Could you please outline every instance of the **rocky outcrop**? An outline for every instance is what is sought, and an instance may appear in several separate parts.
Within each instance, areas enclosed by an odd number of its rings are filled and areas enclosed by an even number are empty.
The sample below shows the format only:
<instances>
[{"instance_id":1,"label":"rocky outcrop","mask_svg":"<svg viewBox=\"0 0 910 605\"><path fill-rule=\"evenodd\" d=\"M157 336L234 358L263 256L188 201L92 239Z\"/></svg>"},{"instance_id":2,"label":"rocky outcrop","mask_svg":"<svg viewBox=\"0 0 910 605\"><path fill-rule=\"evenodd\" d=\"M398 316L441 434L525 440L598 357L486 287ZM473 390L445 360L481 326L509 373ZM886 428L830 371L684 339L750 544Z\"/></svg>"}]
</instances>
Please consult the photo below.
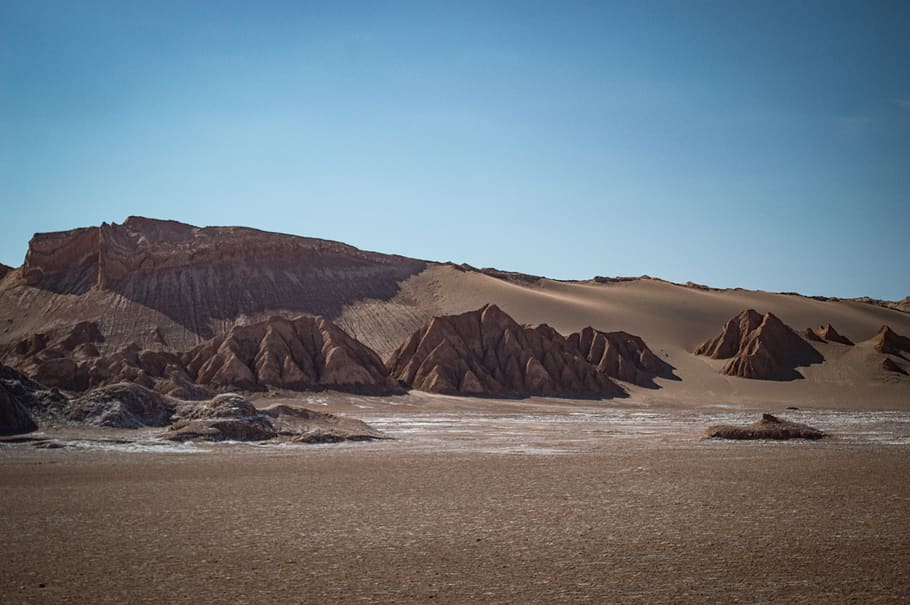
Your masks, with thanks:
<instances>
[{"instance_id":1,"label":"rocky outcrop","mask_svg":"<svg viewBox=\"0 0 910 605\"><path fill-rule=\"evenodd\" d=\"M270 387L300 390L326 388L360 391L387 391L395 388L378 356L325 318L301 317L291 320L280 317L273 317L264 322L233 328L223 337L213 339L184 355L187 370L197 383L216 389L231 389L260 390Z\"/></svg>"},{"instance_id":2,"label":"rocky outcrop","mask_svg":"<svg viewBox=\"0 0 910 605\"><path fill-rule=\"evenodd\" d=\"M706 356L716 359L728 359L737 355L744 341L762 322L762 316L755 310L747 309L725 323L719 336L704 343L695 350L695 354Z\"/></svg>"},{"instance_id":3,"label":"rocky outcrop","mask_svg":"<svg viewBox=\"0 0 910 605\"><path fill-rule=\"evenodd\" d=\"M96 322L80 322L70 328L51 335L40 333L19 341L7 355L6 360L14 363L41 383L49 386L77 392L122 382L132 382L156 391L182 398L194 398L209 396L209 392L196 386L186 373L179 355L155 351L144 351L134 343L103 357L98 349L104 338Z\"/></svg>"},{"instance_id":4,"label":"rocky outcrop","mask_svg":"<svg viewBox=\"0 0 910 605\"><path fill-rule=\"evenodd\" d=\"M654 382L655 377L674 379L673 368L652 352L640 337L620 331L614 332L603 332L587 326L582 331L574 333L567 337L567 342L600 372L612 378L638 385L653 388L657 386Z\"/></svg>"},{"instance_id":5,"label":"rocky outcrop","mask_svg":"<svg viewBox=\"0 0 910 605\"><path fill-rule=\"evenodd\" d=\"M13 270L13 268L6 265L2 263L0 263L0 279L3 279L9 272Z\"/></svg>"},{"instance_id":6,"label":"rocky outcrop","mask_svg":"<svg viewBox=\"0 0 910 605\"><path fill-rule=\"evenodd\" d=\"M23 391L30 388L32 384L28 379L9 367L0 365L0 435L14 435L27 433L35 431L37 427L30 414L27 405L27 401L22 400Z\"/></svg>"},{"instance_id":7,"label":"rocky outcrop","mask_svg":"<svg viewBox=\"0 0 910 605\"><path fill-rule=\"evenodd\" d=\"M908 371L899 365L892 359L886 356L882 361L882 368L887 371L904 375L908 375Z\"/></svg>"},{"instance_id":8,"label":"rocky outcrop","mask_svg":"<svg viewBox=\"0 0 910 605\"><path fill-rule=\"evenodd\" d=\"M337 242L266 232L240 227L197 227L179 222L130 217L122 225L110 224L56 233L36 234L31 240L23 269L25 284L63 294L83 294L90 290L114 292L128 300L163 314L199 337L195 344L224 332L225 321L229 325L242 316L252 316L276 309L288 314L338 315L344 305L367 298L386 300L398 292L398 283L426 267L424 262L397 256L368 252Z\"/></svg>"},{"instance_id":9,"label":"rocky outcrop","mask_svg":"<svg viewBox=\"0 0 910 605\"><path fill-rule=\"evenodd\" d=\"M267 321L233 328L224 336L210 340L186 353L142 350L138 344L131 344L109 355L100 356L95 344L104 340L95 323L82 323L55 336L36 334L19 342L9 357L21 368L46 385L77 392L123 382L131 382L160 393L183 399L200 399L210 397L214 391L237 389L260 390L279 388L298 390L315 390L327 388L361 392L390 392L398 390L397 384L390 379L380 357L325 318L300 317L292 320L274 316Z\"/></svg>"},{"instance_id":10,"label":"rocky outcrop","mask_svg":"<svg viewBox=\"0 0 910 605\"><path fill-rule=\"evenodd\" d=\"M810 328L804 331L803 336L805 339L819 342L831 342L851 346L855 345L852 341L839 333L836 330L830 323L822 325L815 329Z\"/></svg>"},{"instance_id":11,"label":"rocky outcrop","mask_svg":"<svg viewBox=\"0 0 910 605\"><path fill-rule=\"evenodd\" d=\"M67 407L64 416L66 421L90 426L133 429L144 427L159 427L168 425L176 407L176 400L133 383L120 383L97 389L72 400Z\"/></svg>"},{"instance_id":12,"label":"rocky outcrop","mask_svg":"<svg viewBox=\"0 0 910 605\"><path fill-rule=\"evenodd\" d=\"M259 411L247 398L234 394L225 394L216 397L210 401L184 405L178 410L176 420L160 438L175 441L259 441L275 439L301 443L319 443L358 440L383 439L384 435L361 421L279 404Z\"/></svg>"},{"instance_id":13,"label":"rocky outcrop","mask_svg":"<svg viewBox=\"0 0 910 605\"><path fill-rule=\"evenodd\" d=\"M881 353L893 355L902 357L906 354L910 354L910 339L893 331L889 326L883 325L871 340L875 350Z\"/></svg>"},{"instance_id":14,"label":"rocky outcrop","mask_svg":"<svg viewBox=\"0 0 910 605\"><path fill-rule=\"evenodd\" d=\"M363 441L387 438L384 434L358 419L314 411L304 408L281 405L276 405L260 410L268 418L279 439L286 439L299 443L323 443L345 441Z\"/></svg>"},{"instance_id":15,"label":"rocky outcrop","mask_svg":"<svg viewBox=\"0 0 910 605\"><path fill-rule=\"evenodd\" d=\"M773 314L767 312L763 317L751 309L741 313L727 322L719 336L703 344L696 350L696 354L709 356L716 359L728 359L721 372L726 375L765 380L792 380L800 377L795 368L822 362L823 356L805 340Z\"/></svg>"},{"instance_id":16,"label":"rocky outcrop","mask_svg":"<svg viewBox=\"0 0 910 605\"><path fill-rule=\"evenodd\" d=\"M480 309L459 315L436 317L415 333L396 350L387 363L390 374L397 380L418 390L451 394L478 395L542 395L607 397L622 396L626 393L604 374L598 371L560 334L547 325L531 326L520 325L494 305L486 305Z\"/></svg>"},{"instance_id":17,"label":"rocky outcrop","mask_svg":"<svg viewBox=\"0 0 910 605\"><path fill-rule=\"evenodd\" d=\"M46 418L54 416L64 409L68 402L67 398L58 392L32 380L20 372L8 366L0 364L0 434L16 434L33 431L37 428L36 424Z\"/></svg>"},{"instance_id":18,"label":"rocky outcrop","mask_svg":"<svg viewBox=\"0 0 910 605\"><path fill-rule=\"evenodd\" d=\"M761 418L753 424L745 426L733 425L717 425L708 428L705 434L706 438L716 438L736 440L779 440L798 439L817 440L827 436L824 432L804 424L782 420L770 414L763 414Z\"/></svg>"}]
</instances>

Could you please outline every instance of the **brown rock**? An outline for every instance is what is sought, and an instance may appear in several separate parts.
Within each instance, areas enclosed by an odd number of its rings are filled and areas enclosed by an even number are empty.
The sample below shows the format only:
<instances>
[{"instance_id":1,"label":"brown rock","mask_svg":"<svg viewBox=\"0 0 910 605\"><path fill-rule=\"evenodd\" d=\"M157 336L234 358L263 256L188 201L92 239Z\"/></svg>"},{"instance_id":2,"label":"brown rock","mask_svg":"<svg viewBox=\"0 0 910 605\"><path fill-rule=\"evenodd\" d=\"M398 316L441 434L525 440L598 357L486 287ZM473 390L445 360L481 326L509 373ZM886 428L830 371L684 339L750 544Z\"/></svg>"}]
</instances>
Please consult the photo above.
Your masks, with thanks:
<instances>
[{"instance_id":1,"label":"brown rock","mask_svg":"<svg viewBox=\"0 0 910 605\"><path fill-rule=\"evenodd\" d=\"M302 317L292 320L273 316L268 321L233 328L223 337L213 339L184 355L185 365L197 383L217 389L239 388L249 390L260 390L271 387L301 390L328 388L359 391L387 391L394 388L394 383L390 380L380 359L375 353L324 318Z\"/></svg>"},{"instance_id":2,"label":"brown rock","mask_svg":"<svg viewBox=\"0 0 910 605\"><path fill-rule=\"evenodd\" d=\"M580 332L571 334L567 339L568 343L580 352L582 356L596 367L598 371L611 377L641 386L657 387L652 378L657 377L674 379L672 367L654 354L640 337L620 331L614 332L603 332L587 326Z\"/></svg>"},{"instance_id":3,"label":"brown rock","mask_svg":"<svg viewBox=\"0 0 910 605\"><path fill-rule=\"evenodd\" d=\"M349 440L365 440L386 438L383 434L359 420L283 405L277 405L258 411L248 399L236 394L223 394L209 401L181 406L177 413L177 420L161 438L177 441L212 441L229 440L256 441L277 439L299 443L319 443Z\"/></svg>"},{"instance_id":4,"label":"brown rock","mask_svg":"<svg viewBox=\"0 0 910 605\"><path fill-rule=\"evenodd\" d=\"M110 224L56 233L36 234L32 239L23 269L23 281L28 285L63 294L84 294L90 290L113 291L142 308L158 311L197 336L192 345L222 333L239 318L277 310L286 314L316 314L336 317L346 304L367 298L385 300L397 294L400 281L426 268L424 261L363 251L342 243L234 227L197 227L172 221L130 217L122 225ZM119 332L134 324L135 317L120 317L113 323ZM73 313L86 313L72 300ZM119 306L112 313L121 314Z\"/></svg>"},{"instance_id":5,"label":"brown rock","mask_svg":"<svg viewBox=\"0 0 910 605\"><path fill-rule=\"evenodd\" d=\"M704 343L696 349L695 354L707 356L716 359L727 359L737 355L745 338L762 323L762 317L756 310L748 309L725 323L719 336Z\"/></svg>"},{"instance_id":6,"label":"brown rock","mask_svg":"<svg viewBox=\"0 0 910 605\"><path fill-rule=\"evenodd\" d=\"M814 342L825 343L825 339L820 336L815 330L811 328L807 328L800 334L805 340Z\"/></svg>"},{"instance_id":7,"label":"brown rock","mask_svg":"<svg viewBox=\"0 0 910 605\"><path fill-rule=\"evenodd\" d=\"M761 317L754 311L748 310L727 322L720 336L703 344L697 349L696 354L708 355L718 359L730 359L721 372L726 375L765 380L789 380L801 377L794 368L824 361L821 354L789 327L770 312ZM738 343L733 338L739 338Z\"/></svg>"},{"instance_id":8,"label":"brown rock","mask_svg":"<svg viewBox=\"0 0 910 605\"><path fill-rule=\"evenodd\" d=\"M731 425L718 425L707 428L705 436L709 438L718 438L736 440L755 440L766 439L777 440L800 439L816 440L826 437L825 433L808 425L782 420L770 414L763 414L761 419L750 425L745 426Z\"/></svg>"},{"instance_id":9,"label":"brown rock","mask_svg":"<svg viewBox=\"0 0 910 605\"><path fill-rule=\"evenodd\" d=\"M885 357L882 361L882 367L887 371L906 375L909 373L889 357Z\"/></svg>"},{"instance_id":10,"label":"brown rock","mask_svg":"<svg viewBox=\"0 0 910 605\"><path fill-rule=\"evenodd\" d=\"M387 438L384 434L358 419L314 411L304 408L281 405L275 405L261 410L262 414L268 417L279 437L287 437L296 442L313 443L342 441L346 440L359 441Z\"/></svg>"},{"instance_id":11,"label":"brown rock","mask_svg":"<svg viewBox=\"0 0 910 605\"><path fill-rule=\"evenodd\" d=\"M875 350L885 354L889 354L899 356L903 356L904 353L910 353L910 339L893 331L889 326L883 325L878 332L872 339Z\"/></svg>"},{"instance_id":12,"label":"brown rock","mask_svg":"<svg viewBox=\"0 0 910 605\"><path fill-rule=\"evenodd\" d=\"M830 323L822 325L814 331L821 339L827 342L833 342L851 346L855 344L852 341L838 333Z\"/></svg>"},{"instance_id":13,"label":"brown rock","mask_svg":"<svg viewBox=\"0 0 910 605\"><path fill-rule=\"evenodd\" d=\"M625 392L602 373L597 371L564 337L548 326L521 326L494 305L487 305L480 309L459 315L436 317L415 333L395 351L387 363L391 375L400 382L419 390L452 394L599 396L624 396Z\"/></svg>"}]
</instances>

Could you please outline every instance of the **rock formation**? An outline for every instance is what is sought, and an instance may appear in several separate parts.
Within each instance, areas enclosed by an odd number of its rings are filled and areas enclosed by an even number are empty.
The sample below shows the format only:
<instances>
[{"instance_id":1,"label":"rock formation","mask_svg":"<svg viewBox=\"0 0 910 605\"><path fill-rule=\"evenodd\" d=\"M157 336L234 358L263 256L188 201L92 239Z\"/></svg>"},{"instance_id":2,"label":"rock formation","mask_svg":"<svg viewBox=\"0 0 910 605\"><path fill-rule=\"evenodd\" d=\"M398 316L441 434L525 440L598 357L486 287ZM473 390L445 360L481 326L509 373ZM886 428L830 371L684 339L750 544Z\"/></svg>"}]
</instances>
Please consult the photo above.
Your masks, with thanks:
<instances>
[{"instance_id":1,"label":"rock formation","mask_svg":"<svg viewBox=\"0 0 910 605\"><path fill-rule=\"evenodd\" d=\"M402 383L419 390L451 394L483 395L551 395L608 397L624 395L624 391L604 374L596 370L564 337L547 325L529 326L520 325L494 305L486 305L480 309L459 315L436 317L415 333L396 350L387 363L391 375Z\"/></svg>"},{"instance_id":2,"label":"rock formation","mask_svg":"<svg viewBox=\"0 0 910 605\"><path fill-rule=\"evenodd\" d=\"M371 350L351 337L325 318L300 317L291 321L281 317L273 317L264 322L232 328L225 336L213 339L184 355L188 372L198 384L209 386L215 389L238 388L248 390L261 390L268 387L295 389L329 388L362 391L389 391L396 385L389 378L380 358Z\"/></svg>"},{"instance_id":3,"label":"rock formation","mask_svg":"<svg viewBox=\"0 0 910 605\"><path fill-rule=\"evenodd\" d=\"M908 375L908 371L903 368L890 358L886 356L882 361L882 368L887 371L904 375Z\"/></svg>"},{"instance_id":4,"label":"rock formation","mask_svg":"<svg viewBox=\"0 0 910 605\"><path fill-rule=\"evenodd\" d=\"M695 355L702 355L717 359L728 359L737 355L744 341L762 322L762 317L756 310L748 309L725 323L719 336L704 343L695 350Z\"/></svg>"},{"instance_id":5,"label":"rock formation","mask_svg":"<svg viewBox=\"0 0 910 605\"><path fill-rule=\"evenodd\" d=\"M36 334L19 342L7 357L44 384L77 392L122 382L131 382L163 394L183 399L198 399L210 397L213 391L236 389L257 390L276 388L307 390L328 388L362 392L390 392L398 389L377 355L324 318L300 317L292 320L273 316L266 321L233 328L225 335L208 341L186 353L143 350L135 343L101 357L94 345L104 340L96 324L84 322L58 335Z\"/></svg>"},{"instance_id":6,"label":"rock formation","mask_svg":"<svg viewBox=\"0 0 910 605\"><path fill-rule=\"evenodd\" d=\"M32 380L20 372L8 366L0 364L0 434L7 435L36 431L36 421L55 414L64 409L68 401L62 394Z\"/></svg>"},{"instance_id":7,"label":"rock formation","mask_svg":"<svg viewBox=\"0 0 910 605\"><path fill-rule=\"evenodd\" d=\"M881 353L902 357L906 354L910 354L910 339L893 331L889 326L883 325L878 332L872 339L875 350Z\"/></svg>"},{"instance_id":8,"label":"rock formation","mask_svg":"<svg viewBox=\"0 0 910 605\"><path fill-rule=\"evenodd\" d=\"M67 407L63 416L66 421L90 426L133 429L144 427L160 427L168 425L177 405L176 401L169 397L152 391L140 385L131 383L120 383L98 389L72 400Z\"/></svg>"},{"instance_id":9,"label":"rock formation","mask_svg":"<svg viewBox=\"0 0 910 605\"><path fill-rule=\"evenodd\" d=\"M197 227L172 221L130 217L122 225L110 224L61 232L37 234L31 240L22 273L24 284L52 292L77 295L92 291L113 292L148 309L160 312L199 338L194 344L224 332L225 321L229 325L242 316L253 316L270 310L336 316L344 305L364 298L387 299L397 292L399 282L426 267L423 261L363 251L337 242L266 232L240 227Z\"/></svg>"},{"instance_id":10,"label":"rock formation","mask_svg":"<svg viewBox=\"0 0 910 605\"><path fill-rule=\"evenodd\" d=\"M827 323L815 329L809 328L802 333L804 338L818 342L832 342L851 346L855 344L849 339L837 332L835 328L829 323Z\"/></svg>"},{"instance_id":11,"label":"rock formation","mask_svg":"<svg viewBox=\"0 0 910 605\"><path fill-rule=\"evenodd\" d=\"M761 419L750 425L745 426L731 425L717 425L708 428L705 434L706 438L718 438L736 440L756 440L767 439L776 440L799 439L817 440L827 436L824 432L804 424L782 420L770 414L763 414Z\"/></svg>"},{"instance_id":12,"label":"rock formation","mask_svg":"<svg viewBox=\"0 0 910 605\"><path fill-rule=\"evenodd\" d=\"M27 407L27 403L21 400L23 390L29 388L31 381L7 366L0 365L0 435L16 435L34 431L38 428L31 416Z\"/></svg>"},{"instance_id":13,"label":"rock formation","mask_svg":"<svg viewBox=\"0 0 910 605\"><path fill-rule=\"evenodd\" d=\"M654 354L640 337L620 331L614 332L603 332L587 326L582 331L571 334L567 339L568 343L601 372L612 378L642 386L656 388L654 377L673 379L672 367Z\"/></svg>"},{"instance_id":14,"label":"rock formation","mask_svg":"<svg viewBox=\"0 0 910 605\"><path fill-rule=\"evenodd\" d=\"M727 322L719 336L702 344L695 352L699 355L706 355L716 359L730 359L721 371L726 375L765 380L789 380L801 377L794 368L824 361L821 354L789 327L770 312L762 316L750 309L741 313Z\"/></svg>"},{"instance_id":15,"label":"rock formation","mask_svg":"<svg viewBox=\"0 0 910 605\"><path fill-rule=\"evenodd\" d=\"M284 405L277 405L258 411L248 399L235 394L225 394L216 397L210 401L184 405L178 409L175 421L160 438L175 441L221 441L225 440L254 441L277 439L300 443L319 443L349 440L368 440L386 438L383 434L361 421Z\"/></svg>"}]
</instances>

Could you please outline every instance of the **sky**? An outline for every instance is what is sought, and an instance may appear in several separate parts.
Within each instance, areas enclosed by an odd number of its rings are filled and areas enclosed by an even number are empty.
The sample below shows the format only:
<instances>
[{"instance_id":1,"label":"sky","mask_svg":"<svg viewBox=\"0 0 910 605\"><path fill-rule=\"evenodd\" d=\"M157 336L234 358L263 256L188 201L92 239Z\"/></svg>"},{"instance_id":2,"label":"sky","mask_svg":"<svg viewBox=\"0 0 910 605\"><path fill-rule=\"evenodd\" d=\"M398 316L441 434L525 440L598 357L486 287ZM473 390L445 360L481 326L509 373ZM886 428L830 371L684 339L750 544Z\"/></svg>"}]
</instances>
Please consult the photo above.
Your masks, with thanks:
<instances>
[{"instance_id":1,"label":"sky","mask_svg":"<svg viewBox=\"0 0 910 605\"><path fill-rule=\"evenodd\" d=\"M124 220L129 215L174 219L198 225L238 225L342 241L360 248L568 279L646 274L674 281L820 295L898 299L910 294L910 3L904 1L583 1L258 2L0 1L0 262L20 266L31 234Z\"/></svg>"}]
</instances>

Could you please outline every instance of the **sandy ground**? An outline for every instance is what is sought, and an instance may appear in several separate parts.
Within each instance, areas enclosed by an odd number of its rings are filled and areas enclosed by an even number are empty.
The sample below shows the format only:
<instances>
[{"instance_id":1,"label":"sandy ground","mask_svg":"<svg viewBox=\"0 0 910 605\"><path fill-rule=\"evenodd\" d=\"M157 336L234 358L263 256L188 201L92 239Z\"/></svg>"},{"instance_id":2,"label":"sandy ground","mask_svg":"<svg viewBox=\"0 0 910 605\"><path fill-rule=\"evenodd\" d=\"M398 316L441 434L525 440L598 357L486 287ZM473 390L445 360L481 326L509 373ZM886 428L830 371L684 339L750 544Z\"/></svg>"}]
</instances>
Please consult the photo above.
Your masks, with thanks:
<instances>
[{"instance_id":1,"label":"sandy ground","mask_svg":"<svg viewBox=\"0 0 910 605\"><path fill-rule=\"evenodd\" d=\"M738 405L691 410L656 407L636 400L608 406L555 400L512 402L428 398L422 402L349 397L322 401L327 409L349 408L396 439L388 441L320 446L221 445L181 446L157 444L151 432L139 433L139 443L98 442L124 434L51 434L63 448L39 449L30 444L0 445L0 541L4 562L0 593L2 603L200 603L204 602L399 603L768 603L898 603L910 597L910 414L901 411L773 410L830 431L832 439L809 443L732 443L698 439L699 432L709 423L750 421L755 413Z\"/></svg>"}]
</instances>

